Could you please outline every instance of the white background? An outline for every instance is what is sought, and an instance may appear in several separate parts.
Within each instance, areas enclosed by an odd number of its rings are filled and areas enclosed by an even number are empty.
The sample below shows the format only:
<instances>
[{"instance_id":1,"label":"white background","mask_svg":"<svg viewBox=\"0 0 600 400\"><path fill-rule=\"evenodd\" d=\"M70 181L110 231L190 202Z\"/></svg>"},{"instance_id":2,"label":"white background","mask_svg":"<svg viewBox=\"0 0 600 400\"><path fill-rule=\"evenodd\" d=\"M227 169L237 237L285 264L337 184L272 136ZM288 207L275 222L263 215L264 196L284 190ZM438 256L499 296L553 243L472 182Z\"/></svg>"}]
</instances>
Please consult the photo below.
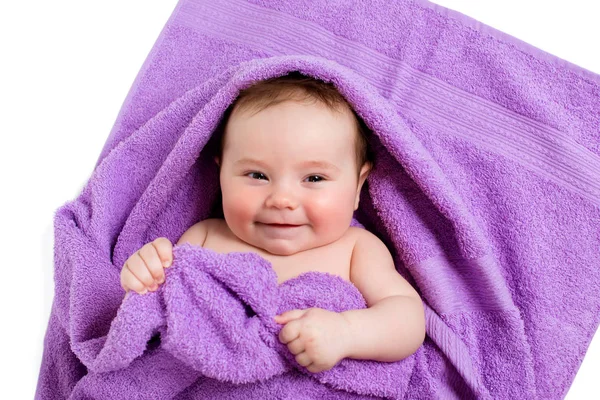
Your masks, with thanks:
<instances>
[{"instance_id":1,"label":"white background","mask_svg":"<svg viewBox=\"0 0 600 400\"><path fill-rule=\"evenodd\" d=\"M0 331L0 399L33 399L41 360L43 339L53 296L53 215L57 208L76 197L89 177L125 98L149 51L176 5L176 0L107 0L100 2L30 0L0 2L0 139L0 199L1 244L4 249L1 300L3 327ZM591 1L575 0L557 2L510 0L467 1L435 0L439 4L454 9L587 69L600 73L600 25L596 23L600 8ZM600 339L597 334L567 397L568 400L600 399Z\"/></svg>"}]
</instances>

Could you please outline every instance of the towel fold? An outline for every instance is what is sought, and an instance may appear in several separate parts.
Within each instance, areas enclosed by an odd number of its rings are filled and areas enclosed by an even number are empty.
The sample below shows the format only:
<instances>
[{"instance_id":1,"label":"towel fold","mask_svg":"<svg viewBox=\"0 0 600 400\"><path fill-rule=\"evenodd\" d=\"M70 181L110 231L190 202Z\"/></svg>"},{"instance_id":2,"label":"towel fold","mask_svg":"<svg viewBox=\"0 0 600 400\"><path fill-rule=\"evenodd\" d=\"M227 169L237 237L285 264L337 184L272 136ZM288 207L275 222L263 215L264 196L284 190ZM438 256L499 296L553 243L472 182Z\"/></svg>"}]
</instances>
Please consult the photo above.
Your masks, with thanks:
<instances>
[{"instance_id":1,"label":"towel fold","mask_svg":"<svg viewBox=\"0 0 600 400\"><path fill-rule=\"evenodd\" d=\"M174 263L167 271L167 281L156 291L142 296L135 294L128 296L120 307L107 335L100 341L81 342L80 350L87 355L89 370L87 379L79 381L73 392L84 397L88 393L111 392L116 380L128 381L135 369L141 378L148 363L138 364L136 358L160 360L160 368L177 371L185 377L182 381L171 382L165 395L175 395L195 381L194 386L206 387L199 398L217 398L216 393L244 393L245 398L263 399L265 393L292 398L300 389L309 399L325 395L337 398L403 398L416 356L394 363L344 359L330 370L314 374L297 364L293 354L277 339L281 326L274 322L274 316L289 310L316 307L336 312L367 307L363 297L354 285L338 276L320 272L307 272L278 285L276 276L268 261L254 253L232 253L225 255L185 243L174 248ZM116 392L128 399L130 392ZM142 379L157 379L151 376Z\"/></svg>"}]
</instances>

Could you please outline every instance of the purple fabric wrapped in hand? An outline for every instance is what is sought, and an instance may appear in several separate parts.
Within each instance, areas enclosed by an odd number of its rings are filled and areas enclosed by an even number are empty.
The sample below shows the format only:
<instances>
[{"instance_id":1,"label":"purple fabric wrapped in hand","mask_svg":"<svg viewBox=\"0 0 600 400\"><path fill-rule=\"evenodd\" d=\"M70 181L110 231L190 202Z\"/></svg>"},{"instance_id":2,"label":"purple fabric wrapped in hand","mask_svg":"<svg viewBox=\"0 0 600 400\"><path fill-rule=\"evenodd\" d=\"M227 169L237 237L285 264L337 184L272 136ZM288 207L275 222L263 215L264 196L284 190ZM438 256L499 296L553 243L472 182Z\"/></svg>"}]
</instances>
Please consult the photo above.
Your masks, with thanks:
<instances>
[{"instance_id":1,"label":"purple fabric wrapped in hand","mask_svg":"<svg viewBox=\"0 0 600 400\"><path fill-rule=\"evenodd\" d=\"M565 396L600 320L600 149L597 142L600 123L600 77L464 16L424 1L383 1L181 0L139 73L90 178L78 197L59 208L55 217L55 297L48 325L36 399L359 398L368 396L415 399L557 399ZM221 255L190 245L177 246L166 283L155 293L125 297L118 276L127 257L158 236L175 242L195 222L219 215L219 184L213 132L240 90L262 79L284 75L294 70L334 84L372 131L375 166L368 178L355 219L387 243L399 271L419 292L426 306L427 338L418 352L396 364L344 359L331 370L314 375L302 369L276 340L278 327L271 317L289 308L319 306L331 309L365 306L353 285L320 273L308 273L278 286L268 263L258 255L236 253Z\"/></svg>"},{"instance_id":2,"label":"purple fabric wrapped in hand","mask_svg":"<svg viewBox=\"0 0 600 400\"><path fill-rule=\"evenodd\" d=\"M166 282L157 291L141 296L134 293L124 301L99 352L96 343L84 344L91 372L78 383L73 393L75 397L87 398L98 393L112 393L111 398L131 399L131 393L125 389L133 370L139 370L137 395L183 398L193 392L195 398L213 398L223 396L230 398L263 399L271 396L287 398L315 398L326 397L358 399L379 397L402 398L414 365L414 355L400 362L390 363L344 359L332 369L314 375L298 364L287 348L278 341L277 336L281 327L272 320L275 315L291 309L317 307L337 312L366 307L364 299L356 287L339 277L319 272L308 272L278 285L276 275L268 261L253 253L232 253L224 255L199 247L186 244L174 247L174 265L168 269ZM178 377L160 393L153 385L154 374L148 370L160 369L157 374ZM144 358L162 360L153 364L142 362Z\"/></svg>"}]
</instances>

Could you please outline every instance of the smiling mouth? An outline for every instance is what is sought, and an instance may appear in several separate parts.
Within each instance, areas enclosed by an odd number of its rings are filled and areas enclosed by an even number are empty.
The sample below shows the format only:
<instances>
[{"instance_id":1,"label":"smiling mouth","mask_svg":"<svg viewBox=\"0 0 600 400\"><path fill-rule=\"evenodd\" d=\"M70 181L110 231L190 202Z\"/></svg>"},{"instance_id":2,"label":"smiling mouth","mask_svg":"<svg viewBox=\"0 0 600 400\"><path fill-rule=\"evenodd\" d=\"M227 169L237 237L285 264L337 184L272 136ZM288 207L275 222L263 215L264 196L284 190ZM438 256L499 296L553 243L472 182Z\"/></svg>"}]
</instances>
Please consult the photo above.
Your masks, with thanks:
<instances>
[{"instance_id":1,"label":"smiling mouth","mask_svg":"<svg viewBox=\"0 0 600 400\"><path fill-rule=\"evenodd\" d=\"M295 227L299 226L299 225L281 224L264 224L266 225L274 227L286 228Z\"/></svg>"},{"instance_id":2,"label":"smiling mouth","mask_svg":"<svg viewBox=\"0 0 600 400\"><path fill-rule=\"evenodd\" d=\"M265 223L257 222L257 228L261 236L264 235L267 239L282 240L292 240L298 237L302 233L303 229L303 225L283 224L271 223Z\"/></svg>"},{"instance_id":3,"label":"smiling mouth","mask_svg":"<svg viewBox=\"0 0 600 400\"><path fill-rule=\"evenodd\" d=\"M270 227L279 228L292 228L302 226L300 225L286 224L270 223L266 223L258 222L258 224Z\"/></svg>"}]
</instances>

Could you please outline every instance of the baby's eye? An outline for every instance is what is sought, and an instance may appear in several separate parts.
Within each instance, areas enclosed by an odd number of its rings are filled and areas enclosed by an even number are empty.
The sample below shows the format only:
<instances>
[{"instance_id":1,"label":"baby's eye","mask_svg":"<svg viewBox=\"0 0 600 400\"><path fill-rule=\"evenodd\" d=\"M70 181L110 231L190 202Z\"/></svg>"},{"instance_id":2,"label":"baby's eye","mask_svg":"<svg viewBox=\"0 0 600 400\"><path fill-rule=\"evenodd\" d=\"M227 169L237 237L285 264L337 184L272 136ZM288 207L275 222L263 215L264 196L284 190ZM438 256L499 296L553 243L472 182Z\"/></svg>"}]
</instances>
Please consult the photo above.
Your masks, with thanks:
<instances>
[{"instance_id":1,"label":"baby's eye","mask_svg":"<svg viewBox=\"0 0 600 400\"><path fill-rule=\"evenodd\" d=\"M324 180L324 178L320 176L316 175L312 175L314 176L309 176L307 179L312 183L320 182L320 181Z\"/></svg>"},{"instance_id":2,"label":"baby's eye","mask_svg":"<svg viewBox=\"0 0 600 400\"><path fill-rule=\"evenodd\" d=\"M258 172L251 172L247 174L251 178L259 180L264 179L266 180L266 176L262 173Z\"/></svg>"}]
</instances>

